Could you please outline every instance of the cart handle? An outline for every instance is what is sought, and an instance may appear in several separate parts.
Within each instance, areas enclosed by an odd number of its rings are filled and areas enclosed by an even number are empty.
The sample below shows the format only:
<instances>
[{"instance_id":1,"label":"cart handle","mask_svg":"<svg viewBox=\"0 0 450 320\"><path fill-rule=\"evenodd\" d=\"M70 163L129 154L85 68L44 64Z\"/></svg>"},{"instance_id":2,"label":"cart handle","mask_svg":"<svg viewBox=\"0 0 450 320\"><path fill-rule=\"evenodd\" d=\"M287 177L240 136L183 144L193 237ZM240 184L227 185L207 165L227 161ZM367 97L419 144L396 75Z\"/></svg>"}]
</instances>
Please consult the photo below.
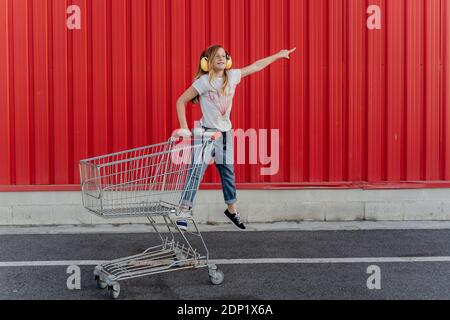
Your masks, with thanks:
<instances>
[{"instance_id":1,"label":"cart handle","mask_svg":"<svg viewBox=\"0 0 450 320\"><path fill-rule=\"evenodd\" d=\"M199 129L203 131L199 133L195 127L193 130L194 134L194 136L198 134L200 134L204 137L208 138L212 141L219 139L222 133L219 131L204 131L203 129ZM180 129L175 135L172 135L169 139L169 141L179 141L183 138L185 137L189 137L193 136L193 134L188 130L184 130Z\"/></svg>"}]
</instances>

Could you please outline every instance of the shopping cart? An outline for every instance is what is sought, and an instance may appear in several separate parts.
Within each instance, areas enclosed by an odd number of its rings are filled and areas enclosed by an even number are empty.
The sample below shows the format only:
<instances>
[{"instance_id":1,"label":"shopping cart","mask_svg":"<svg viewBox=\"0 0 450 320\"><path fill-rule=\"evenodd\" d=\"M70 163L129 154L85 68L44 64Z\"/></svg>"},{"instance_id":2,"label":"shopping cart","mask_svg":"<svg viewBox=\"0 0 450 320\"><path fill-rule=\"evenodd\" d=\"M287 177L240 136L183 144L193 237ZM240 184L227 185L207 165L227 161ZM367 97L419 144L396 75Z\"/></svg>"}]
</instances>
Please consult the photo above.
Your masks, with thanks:
<instances>
[{"instance_id":1,"label":"shopping cart","mask_svg":"<svg viewBox=\"0 0 450 320\"><path fill-rule=\"evenodd\" d=\"M118 299L120 292L119 281L167 272L207 267L211 283L217 285L223 282L225 274L209 261L209 252L192 214L193 205L186 210L183 199L194 200L201 180L192 178L202 172L203 166L207 165L202 156L211 151L214 141L221 133L202 132L202 140L187 138L171 138L166 142L84 160L79 162L83 206L93 213L106 218L133 217L146 217L162 243L147 249L142 253L106 262L95 267L94 274L98 288L103 289L107 287L111 298ZM181 231L175 222L181 217L187 220L192 227L187 231ZM194 248L191 236L198 236L201 241L201 250Z\"/></svg>"}]
</instances>

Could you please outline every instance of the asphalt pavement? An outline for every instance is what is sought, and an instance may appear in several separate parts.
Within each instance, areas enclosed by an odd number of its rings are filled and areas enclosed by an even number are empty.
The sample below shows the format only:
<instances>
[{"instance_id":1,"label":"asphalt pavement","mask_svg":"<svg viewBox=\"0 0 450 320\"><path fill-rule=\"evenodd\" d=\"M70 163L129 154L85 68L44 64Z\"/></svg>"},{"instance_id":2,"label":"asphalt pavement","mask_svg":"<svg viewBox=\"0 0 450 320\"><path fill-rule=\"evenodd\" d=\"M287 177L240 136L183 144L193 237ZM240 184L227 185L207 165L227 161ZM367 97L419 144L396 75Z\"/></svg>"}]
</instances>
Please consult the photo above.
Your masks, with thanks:
<instances>
[{"instance_id":1,"label":"asphalt pavement","mask_svg":"<svg viewBox=\"0 0 450 320\"><path fill-rule=\"evenodd\" d=\"M225 279L221 285L212 285L209 279L207 269L184 270L121 281L120 300L147 299L223 300L350 299L450 299L450 229L439 230L391 230L261 231L238 232L212 231L202 233L213 260L224 273ZM92 275L96 263L142 252L148 247L158 244L159 239L155 233L106 233L94 234L0 234L0 299L75 299L104 300L109 298L107 290L98 290ZM79 266L80 284L79 289L68 286L73 269L67 269L71 265ZM193 241L194 246L201 247L198 239Z\"/></svg>"}]
</instances>

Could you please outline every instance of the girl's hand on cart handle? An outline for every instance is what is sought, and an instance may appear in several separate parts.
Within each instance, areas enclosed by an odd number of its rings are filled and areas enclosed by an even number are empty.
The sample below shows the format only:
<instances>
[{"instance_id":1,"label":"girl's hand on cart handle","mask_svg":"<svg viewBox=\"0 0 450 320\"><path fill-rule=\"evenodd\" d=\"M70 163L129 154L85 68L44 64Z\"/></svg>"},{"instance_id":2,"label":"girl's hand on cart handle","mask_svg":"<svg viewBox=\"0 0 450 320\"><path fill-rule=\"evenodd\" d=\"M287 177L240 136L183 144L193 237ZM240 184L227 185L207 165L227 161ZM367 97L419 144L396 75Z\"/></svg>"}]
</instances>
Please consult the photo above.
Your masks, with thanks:
<instances>
[{"instance_id":1,"label":"girl's hand on cart handle","mask_svg":"<svg viewBox=\"0 0 450 320\"><path fill-rule=\"evenodd\" d=\"M213 134L211 138L212 141L214 141L220 138L222 134L221 132L217 132Z\"/></svg>"},{"instance_id":2,"label":"girl's hand on cart handle","mask_svg":"<svg viewBox=\"0 0 450 320\"><path fill-rule=\"evenodd\" d=\"M174 138L184 137L188 137L192 136L191 130L183 128L179 128L179 129L173 131L172 136Z\"/></svg>"},{"instance_id":3,"label":"girl's hand on cart handle","mask_svg":"<svg viewBox=\"0 0 450 320\"><path fill-rule=\"evenodd\" d=\"M296 50L296 47L290 50L281 50L278 54L280 58L290 59L289 55Z\"/></svg>"}]
</instances>

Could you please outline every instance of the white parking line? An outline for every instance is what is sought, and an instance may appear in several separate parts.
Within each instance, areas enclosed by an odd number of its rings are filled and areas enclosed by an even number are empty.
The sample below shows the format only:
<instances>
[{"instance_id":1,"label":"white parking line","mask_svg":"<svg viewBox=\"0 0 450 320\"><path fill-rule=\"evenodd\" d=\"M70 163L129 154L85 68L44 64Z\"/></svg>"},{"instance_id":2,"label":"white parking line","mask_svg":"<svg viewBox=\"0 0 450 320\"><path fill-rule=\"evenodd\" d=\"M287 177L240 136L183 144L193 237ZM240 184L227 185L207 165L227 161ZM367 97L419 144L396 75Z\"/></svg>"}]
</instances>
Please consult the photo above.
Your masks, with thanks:
<instances>
[{"instance_id":1,"label":"white parking line","mask_svg":"<svg viewBox=\"0 0 450 320\"><path fill-rule=\"evenodd\" d=\"M432 256L428 257L382 257L340 258L270 258L248 259L222 259L210 260L210 263L219 265L230 264L331 264L354 263L400 263L423 262L450 262L450 256ZM38 267L42 266L46 267L51 266L67 266L71 265L86 266L92 266L101 264L108 261L84 260L63 260L61 261L20 261L0 262L0 267Z\"/></svg>"},{"instance_id":2,"label":"white parking line","mask_svg":"<svg viewBox=\"0 0 450 320\"><path fill-rule=\"evenodd\" d=\"M450 262L450 257L446 256L438 256L434 257L375 257L353 258L282 258L260 259L227 259L211 260L216 264L290 264L328 264L351 263L394 263L417 262Z\"/></svg>"},{"instance_id":3,"label":"white parking line","mask_svg":"<svg viewBox=\"0 0 450 320\"><path fill-rule=\"evenodd\" d=\"M53 266L65 266L76 265L81 266L86 265L88 266L93 265L97 265L106 262L106 261L83 260L74 260L72 261L68 260L66 261L20 261L4 262L0 262L0 267L35 267L46 266L44 267Z\"/></svg>"}]
</instances>

